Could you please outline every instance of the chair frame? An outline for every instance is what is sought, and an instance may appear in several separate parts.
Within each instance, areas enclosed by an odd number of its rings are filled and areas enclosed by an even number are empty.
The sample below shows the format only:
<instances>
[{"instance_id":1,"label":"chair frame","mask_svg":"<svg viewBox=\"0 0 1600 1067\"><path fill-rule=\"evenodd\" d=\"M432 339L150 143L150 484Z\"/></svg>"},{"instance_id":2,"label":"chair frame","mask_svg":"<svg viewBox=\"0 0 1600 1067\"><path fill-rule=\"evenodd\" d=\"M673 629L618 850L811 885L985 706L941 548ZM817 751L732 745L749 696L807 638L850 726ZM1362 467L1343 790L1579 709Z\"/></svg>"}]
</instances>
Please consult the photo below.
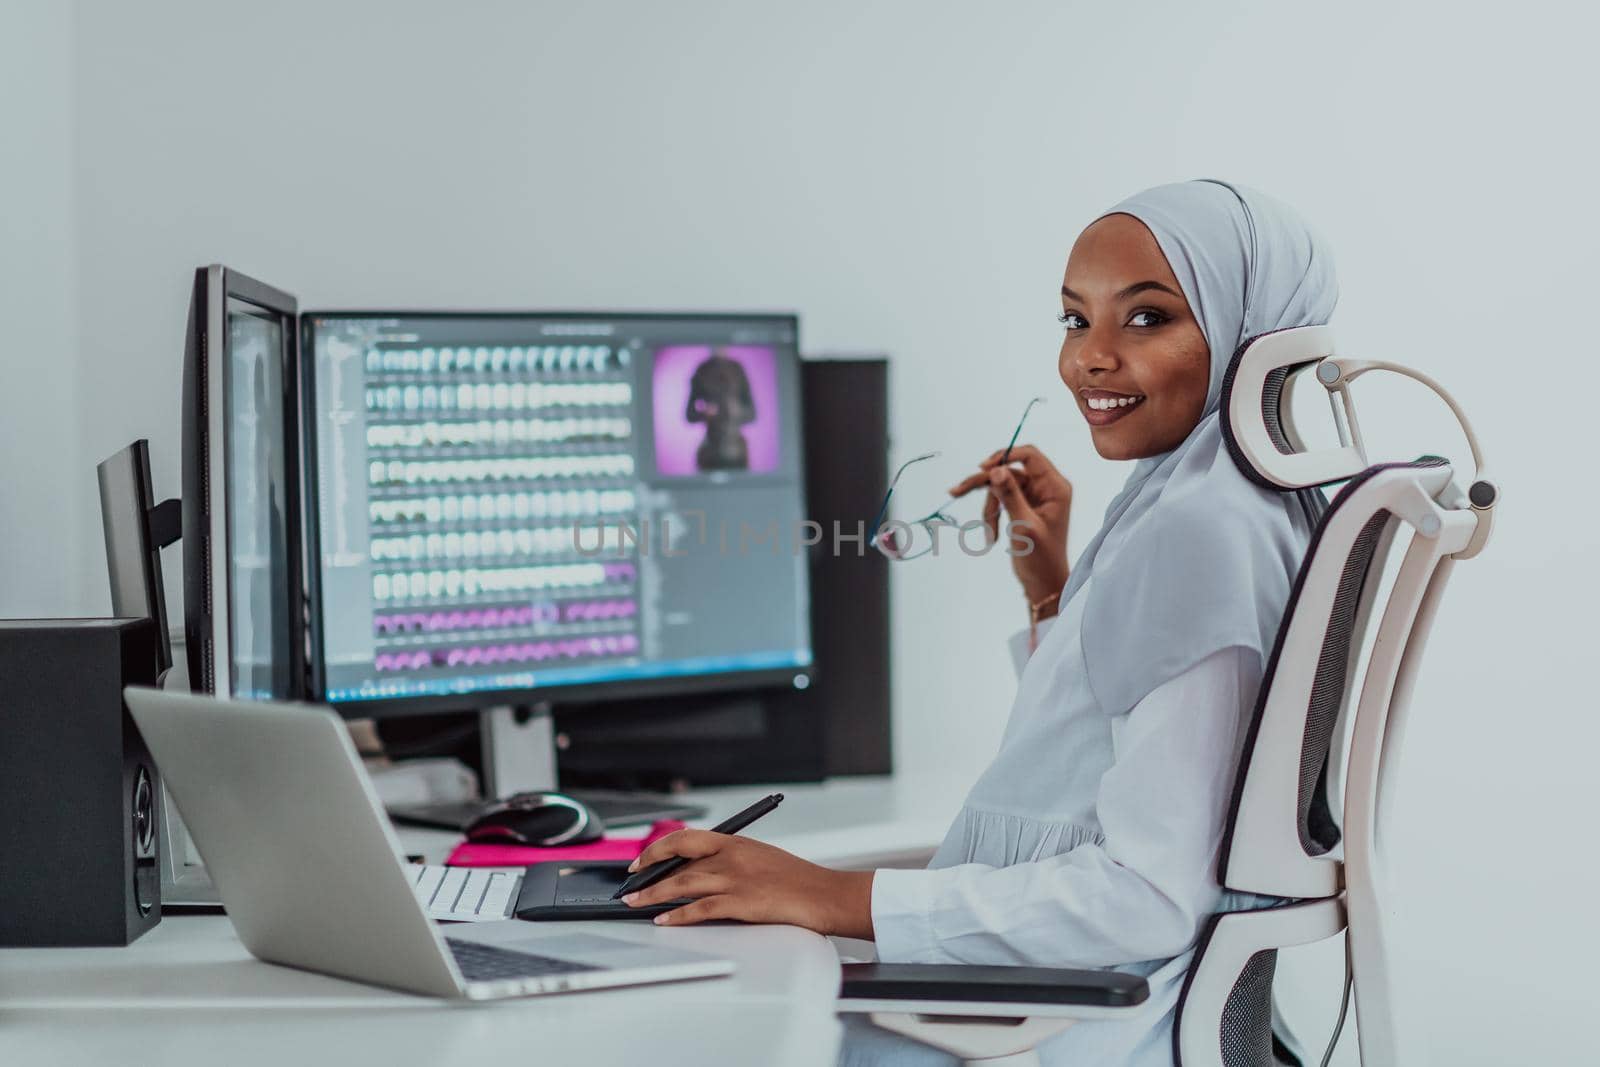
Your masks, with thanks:
<instances>
[{"instance_id":1,"label":"chair frame","mask_svg":"<svg viewBox=\"0 0 1600 1067\"><path fill-rule=\"evenodd\" d=\"M1241 762L1217 869L1220 886L1277 898L1274 906L1215 914L1203 930L1178 1002L1173 1041L1177 1067L1236 1067L1281 1061L1257 1047L1226 1059L1224 1019L1256 955L1307 944L1345 934L1363 1064L1409 1063L1391 981L1383 840L1390 824L1402 745L1423 650L1455 561L1476 556L1487 539L1499 490L1485 478L1478 443L1460 408L1435 382L1402 366L1339 359L1329 326L1280 330L1240 345L1224 376L1221 416L1224 440L1236 465L1252 482L1280 492L1348 482L1315 529L1265 674ZM840 1000L840 1011L868 1012L875 1024L980 1063L1037 1064L1035 1045L1077 1021L1141 1010L1010 1004L995 990L995 1000L931 1004L916 1001ZM1460 489L1444 459L1368 466L1347 384L1370 369L1397 370L1433 387L1462 421L1478 468L1468 491ZM1304 821L1308 723L1338 601L1349 580L1359 581L1327 750L1309 754L1321 769L1316 789L1341 779L1340 844L1314 851ZM1307 370L1328 390L1341 443L1337 448L1308 451L1295 425L1289 403L1297 380ZM1380 607L1380 586L1402 523L1411 537ZM1359 576L1346 573L1368 535L1374 539ZM1360 656L1375 611L1379 622L1363 669ZM1256 1018L1254 1040L1270 1035L1271 1019ZM1264 989L1250 989L1270 1007L1270 968Z\"/></svg>"},{"instance_id":2,"label":"chair frame","mask_svg":"<svg viewBox=\"0 0 1600 1067\"><path fill-rule=\"evenodd\" d=\"M1397 1022L1380 900L1386 897L1379 845L1399 764L1399 752L1422 652L1456 553L1470 544L1478 520L1469 511L1446 510L1434 498L1449 486L1451 468L1437 464L1370 467L1330 515L1309 552L1291 615L1286 618L1246 750L1219 869L1222 886L1299 903L1219 915L1214 929L1198 950L1180 1008L1174 1043L1180 1067L1234 1067L1225 1060L1218 1036L1227 999L1254 953L1306 944L1347 933L1362 1059L1369 1064L1407 1063ZM1343 749L1344 727L1354 720L1342 773L1341 845L1316 855L1306 849L1299 813L1308 716L1334 598L1361 530L1387 513L1365 573L1350 633L1340 705L1324 756L1331 762ZM1360 667L1358 655L1378 608L1382 572L1403 523L1413 534L1383 600L1358 696L1352 686Z\"/></svg>"}]
</instances>

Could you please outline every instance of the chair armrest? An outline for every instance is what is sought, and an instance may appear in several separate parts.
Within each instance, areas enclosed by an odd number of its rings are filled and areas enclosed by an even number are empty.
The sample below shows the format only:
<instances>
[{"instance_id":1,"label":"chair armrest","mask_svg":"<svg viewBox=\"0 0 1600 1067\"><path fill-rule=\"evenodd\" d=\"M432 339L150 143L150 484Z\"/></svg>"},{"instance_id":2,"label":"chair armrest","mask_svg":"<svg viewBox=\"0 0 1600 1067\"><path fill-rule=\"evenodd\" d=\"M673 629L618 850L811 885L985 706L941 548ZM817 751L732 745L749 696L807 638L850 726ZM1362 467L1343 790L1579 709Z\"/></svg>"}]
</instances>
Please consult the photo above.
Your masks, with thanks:
<instances>
[{"instance_id":1,"label":"chair armrest","mask_svg":"<svg viewBox=\"0 0 1600 1067\"><path fill-rule=\"evenodd\" d=\"M1118 1015L1145 1002L1150 992L1144 978L1113 971L1004 966L863 963L843 965L838 1012L907 1012L927 1015L974 1016L1060 1016L1084 1019Z\"/></svg>"}]
</instances>

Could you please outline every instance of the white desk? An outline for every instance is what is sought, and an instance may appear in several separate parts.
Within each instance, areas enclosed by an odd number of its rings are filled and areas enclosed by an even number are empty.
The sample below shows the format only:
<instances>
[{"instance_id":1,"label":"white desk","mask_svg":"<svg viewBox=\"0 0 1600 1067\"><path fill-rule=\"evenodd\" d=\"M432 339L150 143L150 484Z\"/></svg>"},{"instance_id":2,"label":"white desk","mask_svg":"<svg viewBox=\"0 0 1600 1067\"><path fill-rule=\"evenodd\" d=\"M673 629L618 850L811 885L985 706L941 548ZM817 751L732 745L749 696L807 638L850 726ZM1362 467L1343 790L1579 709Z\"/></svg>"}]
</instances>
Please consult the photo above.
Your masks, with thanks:
<instances>
[{"instance_id":1,"label":"white desk","mask_svg":"<svg viewBox=\"0 0 1600 1067\"><path fill-rule=\"evenodd\" d=\"M708 788L688 793L684 799L707 807L709 816L694 825L710 827L771 792L784 792L785 803L745 831L748 835L780 846L810 861L847 869L875 869L881 867L922 867L944 835L960 804L960 797L930 797L926 791L889 777L839 779L819 784ZM405 827L398 832L406 851L424 856L429 862L441 862L460 838L458 834ZM624 835L638 831L622 829Z\"/></svg>"},{"instance_id":2,"label":"white desk","mask_svg":"<svg viewBox=\"0 0 1600 1067\"><path fill-rule=\"evenodd\" d=\"M516 1063L637 1064L650 1052L659 1064L772 1064L784 1067L834 1063L839 1029L833 1013L839 962L828 940L795 928L727 925L663 930L644 922L578 924L607 936L661 941L734 959L739 971L727 978L482 1004L449 1004L262 963L246 954L225 917L168 915L153 932L125 949L0 949L0 1062L61 1065L211 1063L307 1067L327 1062L481 1066L514 1056ZM925 799L884 778L782 788L787 802L750 832L816 861L859 867L919 862L943 834L951 810L928 810ZM451 926L449 935L506 943L538 937L553 927L514 922ZM694 795L716 821L771 789L712 789ZM448 833L408 830L401 835L406 847L437 861L457 838Z\"/></svg>"},{"instance_id":3,"label":"white desk","mask_svg":"<svg viewBox=\"0 0 1600 1067\"><path fill-rule=\"evenodd\" d=\"M657 1050L667 1064L749 1063L735 1050L771 1049L764 1062L802 1067L833 1063L838 1034L832 1003L838 980L838 960L827 940L791 927L660 929L646 923L585 923L582 927L612 937L664 942L732 958L739 971L726 978L482 1004L451 1004L261 963L246 954L225 916L168 916L153 932L126 949L6 950L0 957L0 1061L21 1064L147 1064L310 1065L324 1062L459 1065L513 1062L608 1064L638 1063L645 1049ZM449 936L511 944L555 931L515 921L452 927Z\"/></svg>"}]
</instances>

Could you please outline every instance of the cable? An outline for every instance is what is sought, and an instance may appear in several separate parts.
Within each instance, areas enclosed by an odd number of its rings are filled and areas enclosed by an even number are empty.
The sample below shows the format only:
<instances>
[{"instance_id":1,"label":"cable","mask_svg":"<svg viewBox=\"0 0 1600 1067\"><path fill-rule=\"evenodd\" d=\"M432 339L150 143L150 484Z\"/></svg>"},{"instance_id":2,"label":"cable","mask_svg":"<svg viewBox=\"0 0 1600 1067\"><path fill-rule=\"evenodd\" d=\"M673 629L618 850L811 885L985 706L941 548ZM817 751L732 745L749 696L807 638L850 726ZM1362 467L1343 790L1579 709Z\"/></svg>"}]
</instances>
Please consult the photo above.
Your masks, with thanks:
<instances>
[{"instance_id":1,"label":"cable","mask_svg":"<svg viewBox=\"0 0 1600 1067\"><path fill-rule=\"evenodd\" d=\"M474 715L469 723L443 729L424 738L415 739L402 743L386 743L376 752L359 752L362 757L386 757L392 760L426 756L465 740L479 732L479 723Z\"/></svg>"},{"instance_id":2,"label":"cable","mask_svg":"<svg viewBox=\"0 0 1600 1067\"><path fill-rule=\"evenodd\" d=\"M1345 942L1345 962L1343 992L1340 1009L1334 1029L1319 1067L1329 1067L1336 1046L1345 1023L1351 996L1353 974L1349 939L1347 931Z\"/></svg>"}]
</instances>

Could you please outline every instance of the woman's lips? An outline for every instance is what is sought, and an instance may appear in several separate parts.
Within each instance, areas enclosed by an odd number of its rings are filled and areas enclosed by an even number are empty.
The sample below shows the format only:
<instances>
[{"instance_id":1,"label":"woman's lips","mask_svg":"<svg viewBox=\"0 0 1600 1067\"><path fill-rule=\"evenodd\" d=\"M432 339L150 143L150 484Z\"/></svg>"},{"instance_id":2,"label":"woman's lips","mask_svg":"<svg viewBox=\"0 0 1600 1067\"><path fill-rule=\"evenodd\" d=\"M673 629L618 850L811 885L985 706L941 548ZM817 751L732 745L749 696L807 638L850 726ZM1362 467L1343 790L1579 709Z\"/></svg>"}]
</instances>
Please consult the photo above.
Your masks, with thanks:
<instances>
[{"instance_id":1,"label":"woman's lips","mask_svg":"<svg viewBox=\"0 0 1600 1067\"><path fill-rule=\"evenodd\" d=\"M1104 393L1084 396L1082 408L1084 416L1091 426L1098 427L1107 426L1124 418L1142 405L1144 397Z\"/></svg>"}]
</instances>

